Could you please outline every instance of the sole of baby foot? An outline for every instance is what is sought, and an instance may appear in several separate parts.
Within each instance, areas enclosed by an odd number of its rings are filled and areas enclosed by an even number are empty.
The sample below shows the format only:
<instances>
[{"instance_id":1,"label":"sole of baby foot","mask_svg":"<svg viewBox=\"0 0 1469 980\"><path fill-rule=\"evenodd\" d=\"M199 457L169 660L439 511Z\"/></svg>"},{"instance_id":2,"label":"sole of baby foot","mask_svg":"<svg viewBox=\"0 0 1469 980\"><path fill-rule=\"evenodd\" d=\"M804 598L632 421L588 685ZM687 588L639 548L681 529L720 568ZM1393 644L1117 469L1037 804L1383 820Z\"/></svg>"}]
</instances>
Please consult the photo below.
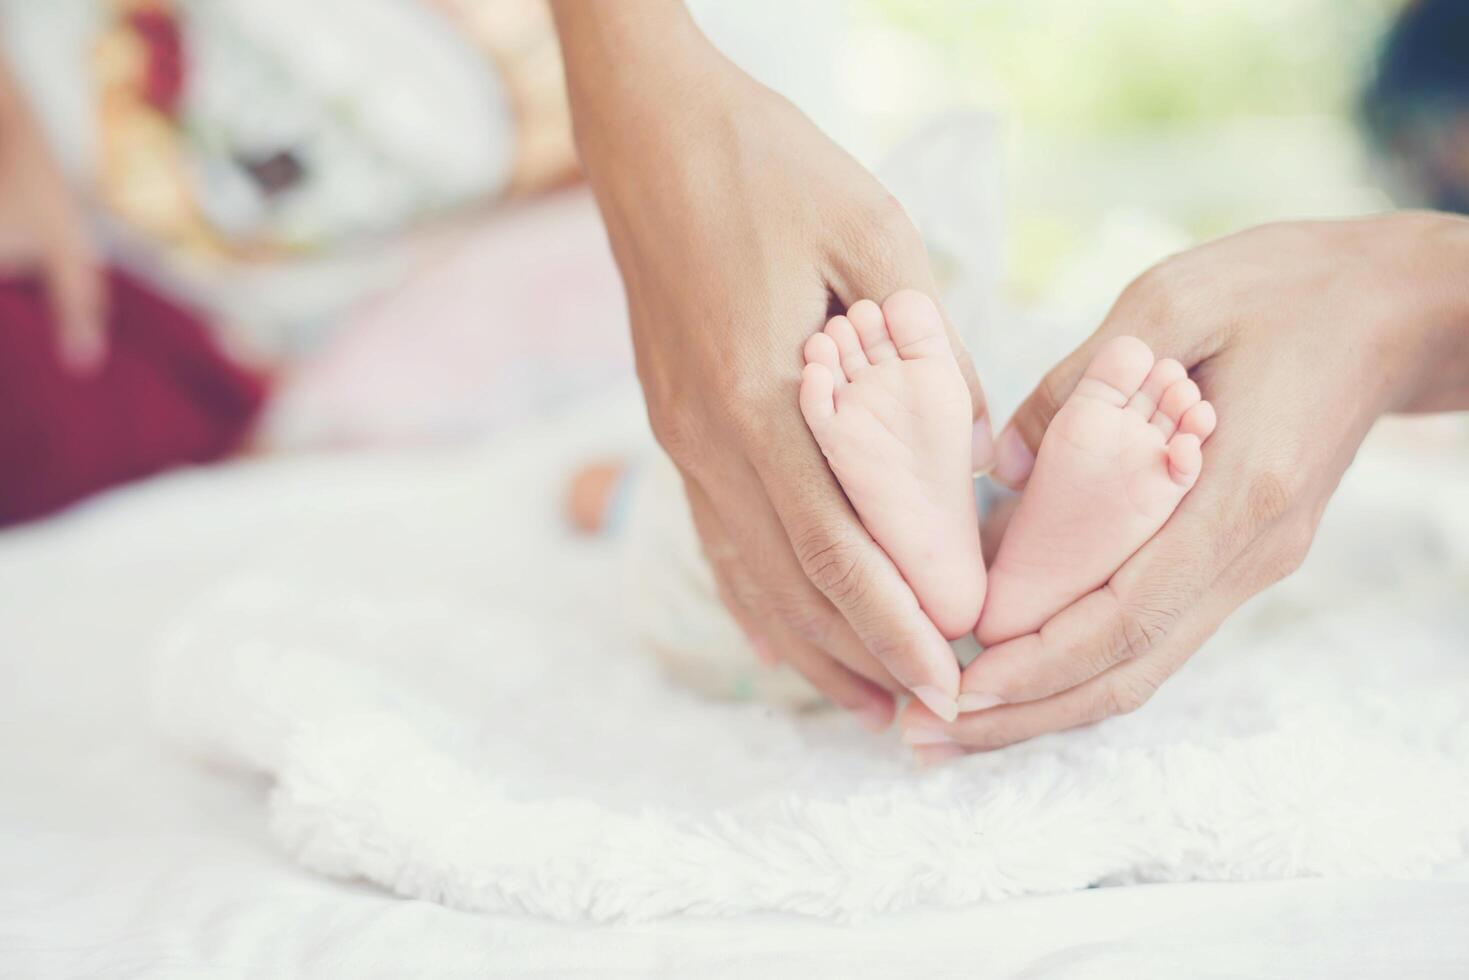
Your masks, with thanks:
<instances>
[{"instance_id":1,"label":"sole of baby foot","mask_svg":"<svg viewBox=\"0 0 1469 980\"><path fill-rule=\"evenodd\" d=\"M904 289L881 305L862 299L844 315L834 317L806 345L799 404L808 425L841 486L869 533L890 557L937 628L951 640L973 629L984 601L985 579L972 477L972 403L938 311L927 295Z\"/></svg>"},{"instance_id":2,"label":"sole of baby foot","mask_svg":"<svg viewBox=\"0 0 1469 980\"><path fill-rule=\"evenodd\" d=\"M1105 584L1119 567L1162 527L1197 480L1203 464L1202 446L1216 427L1215 413L1178 360L1157 360L1143 340L1122 336L1105 342L1045 433L1033 469L990 570L988 597L975 637L986 646L1032 632L1073 601Z\"/></svg>"}]
</instances>

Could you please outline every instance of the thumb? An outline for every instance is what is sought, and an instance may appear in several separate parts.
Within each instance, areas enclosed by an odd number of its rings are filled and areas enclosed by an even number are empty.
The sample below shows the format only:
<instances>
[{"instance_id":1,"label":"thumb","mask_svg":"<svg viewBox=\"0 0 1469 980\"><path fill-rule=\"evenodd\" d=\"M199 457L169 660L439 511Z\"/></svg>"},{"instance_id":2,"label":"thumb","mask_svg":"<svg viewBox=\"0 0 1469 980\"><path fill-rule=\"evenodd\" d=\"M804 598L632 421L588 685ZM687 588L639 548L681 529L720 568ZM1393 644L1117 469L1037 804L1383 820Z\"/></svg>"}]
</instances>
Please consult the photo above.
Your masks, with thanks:
<instances>
[{"instance_id":1,"label":"thumb","mask_svg":"<svg viewBox=\"0 0 1469 980\"><path fill-rule=\"evenodd\" d=\"M959 333L955 328L940 304L934 299L944 321L953 354L970 393L973 413L972 444L972 465L976 475L982 475L991 471L995 465L995 448L992 425L986 397L969 353Z\"/></svg>"},{"instance_id":2,"label":"thumb","mask_svg":"<svg viewBox=\"0 0 1469 980\"><path fill-rule=\"evenodd\" d=\"M996 441L995 448L995 465L990 477L1000 484L1015 490L1023 488L1030 474L1042 438L1053 417L1074 389L1090 361L1097 339L1095 334L1048 372L1015 412Z\"/></svg>"},{"instance_id":3,"label":"thumb","mask_svg":"<svg viewBox=\"0 0 1469 980\"><path fill-rule=\"evenodd\" d=\"M106 311L105 278L88 255L68 250L47 257L42 272L51 309L56 324L58 348L63 364L74 373L83 375L95 373L105 359L107 342L105 322Z\"/></svg>"}]
</instances>

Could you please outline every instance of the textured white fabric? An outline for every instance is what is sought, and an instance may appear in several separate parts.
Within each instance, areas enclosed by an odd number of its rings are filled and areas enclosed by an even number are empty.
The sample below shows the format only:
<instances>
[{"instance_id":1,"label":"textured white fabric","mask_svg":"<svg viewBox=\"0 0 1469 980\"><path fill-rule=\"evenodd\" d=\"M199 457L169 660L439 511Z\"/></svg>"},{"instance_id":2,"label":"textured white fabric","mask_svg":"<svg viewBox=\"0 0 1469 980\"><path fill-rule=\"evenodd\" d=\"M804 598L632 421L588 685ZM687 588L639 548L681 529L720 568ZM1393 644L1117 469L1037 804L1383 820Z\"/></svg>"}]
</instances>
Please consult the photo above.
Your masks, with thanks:
<instances>
[{"instance_id":1,"label":"textured white fabric","mask_svg":"<svg viewBox=\"0 0 1469 980\"><path fill-rule=\"evenodd\" d=\"M1462 467L1448 462L1425 474L1378 453L1348 479L1305 571L1242 612L1143 712L1105 724L918 774L895 743L868 737L839 716L792 716L758 705L709 704L670 684L624 638L597 577L566 583L565 610L537 615L509 596L470 603L388 569L374 586L330 584L309 564L244 574L197 601L166 633L157 662L156 713L184 743L268 774L273 782L270 825L280 845L307 867L470 910L518 910L567 921L784 910L836 918L1137 881L1234 880L1321 875L1419 877L1464 859L1469 823L1469 569ZM543 559L506 538L495 545L504 562L531 570Z\"/></svg>"},{"instance_id":2,"label":"textured white fabric","mask_svg":"<svg viewBox=\"0 0 1469 980\"><path fill-rule=\"evenodd\" d=\"M158 479L46 524L0 536L0 976L44 979L101 976L395 980L404 977L815 977L1232 978L1463 977L1469 960L1469 879L1389 882L1374 878L1103 888L992 903L870 916L848 927L794 914L667 918L649 923L560 924L513 912L472 914L296 868L268 832L264 804L275 780L208 763L218 748L160 744L143 697L149 676L145 654L164 625L181 612L196 623L207 596L233 592L246 602L249 580L364 596L404 588L454 608L515 608L521 622L601 622L617 614L596 584L616 575L615 555L557 531L555 496L544 491L575 459L624 448L642 409L632 399L484 450L269 460ZM1421 569L1463 564L1447 516L1464 497L1451 472L1393 463L1375 452L1348 480L1308 569L1250 615L1252 630L1271 616L1303 626L1331 615L1325 603L1307 600L1335 582L1342 608ZM1303 700L1348 711L1341 689L1382 687L1403 662L1416 690L1430 683L1435 659L1411 652L1417 634L1363 662L1345 657L1335 685ZM1260 687L1253 658L1230 680L1222 652L1209 651L1159 695L1206 700L1212 683L1234 711ZM549 698L529 740L572 758L581 728L563 720L586 696ZM749 780L716 744L703 746L711 767L698 793L726 779L732 799L749 790ZM874 740L835 729L870 766L887 769ZM1417 740L1445 753L1444 729L1427 723ZM684 734L670 727L639 749L641 759ZM1151 708L1110 728L1115 737L1150 722ZM1381 609L1410 620L1422 606L1389 601ZM323 638L275 624L304 648ZM1449 698L1459 682L1448 672L1435 697ZM496 664L517 659L509 645L495 650ZM1445 633L1429 641L1443 649L1463 636ZM1305 670L1321 675L1323 649ZM550 584L572 594L562 605Z\"/></svg>"}]
</instances>

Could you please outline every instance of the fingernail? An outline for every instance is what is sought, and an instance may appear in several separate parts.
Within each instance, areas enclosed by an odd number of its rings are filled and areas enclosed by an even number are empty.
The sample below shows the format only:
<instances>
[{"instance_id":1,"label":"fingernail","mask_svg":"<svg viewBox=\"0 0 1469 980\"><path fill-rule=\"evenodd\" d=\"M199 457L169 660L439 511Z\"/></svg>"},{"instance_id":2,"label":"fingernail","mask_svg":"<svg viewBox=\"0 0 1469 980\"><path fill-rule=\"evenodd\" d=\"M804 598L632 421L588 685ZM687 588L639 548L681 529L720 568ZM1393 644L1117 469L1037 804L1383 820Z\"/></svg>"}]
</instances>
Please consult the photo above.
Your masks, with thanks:
<instances>
[{"instance_id":1,"label":"fingernail","mask_svg":"<svg viewBox=\"0 0 1469 980\"><path fill-rule=\"evenodd\" d=\"M888 728L891 716L888 710L881 704L874 703L853 710L854 715L863 727L874 734L881 734Z\"/></svg>"},{"instance_id":2,"label":"fingernail","mask_svg":"<svg viewBox=\"0 0 1469 980\"><path fill-rule=\"evenodd\" d=\"M914 688L913 693L927 708L944 721L949 722L953 721L958 715L958 709L955 699L935 687L926 685Z\"/></svg>"},{"instance_id":3,"label":"fingernail","mask_svg":"<svg viewBox=\"0 0 1469 980\"><path fill-rule=\"evenodd\" d=\"M966 753L959 745L936 745L934 746L919 746L914 748L914 756L920 768L931 768L954 760L963 757Z\"/></svg>"},{"instance_id":4,"label":"fingernail","mask_svg":"<svg viewBox=\"0 0 1469 980\"><path fill-rule=\"evenodd\" d=\"M763 637L753 636L749 639L755 655L759 661L767 667L773 668L779 665L780 661L778 656Z\"/></svg>"},{"instance_id":5,"label":"fingernail","mask_svg":"<svg viewBox=\"0 0 1469 980\"><path fill-rule=\"evenodd\" d=\"M995 448L991 424L987 416L974 423L972 427L971 442L973 473L976 478L983 476L990 472L995 466Z\"/></svg>"},{"instance_id":6,"label":"fingernail","mask_svg":"<svg viewBox=\"0 0 1469 980\"><path fill-rule=\"evenodd\" d=\"M998 481L1008 486L1015 487L1024 482L1030 473L1035 461L1034 455L1027 446L1017 430L1012 427L1005 430L1001 435L995 450L995 463L993 474Z\"/></svg>"},{"instance_id":7,"label":"fingernail","mask_svg":"<svg viewBox=\"0 0 1469 980\"><path fill-rule=\"evenodd\" d=\"M946 733L921 727L907 728L902 732L902 738L905 743L915 746L948 745L955 744L954 739Z\"/></svg>"},{"instance_id":8,"label":"fingernail","mask_svg":"<svg viewBox=\"0 0 1469 980\"><path fill-rule=\"evenodd\" d=\"M960 713L982 711L1006 703L1002 697L986 692L966 692L959 695L957 699L957 706Z\"/></svg>"}]
</instances>

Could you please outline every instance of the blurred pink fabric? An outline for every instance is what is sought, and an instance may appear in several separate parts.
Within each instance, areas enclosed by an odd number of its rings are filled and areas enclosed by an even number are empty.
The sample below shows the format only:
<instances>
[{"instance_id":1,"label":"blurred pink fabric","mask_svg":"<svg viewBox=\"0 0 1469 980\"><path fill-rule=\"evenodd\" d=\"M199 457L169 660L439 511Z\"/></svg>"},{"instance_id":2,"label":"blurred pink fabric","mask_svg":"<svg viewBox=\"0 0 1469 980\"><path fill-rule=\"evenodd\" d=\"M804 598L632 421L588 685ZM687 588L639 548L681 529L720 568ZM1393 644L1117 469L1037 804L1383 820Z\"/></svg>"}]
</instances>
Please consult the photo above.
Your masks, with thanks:
<instances>
[{"instance_id":1,"label":"blurred pink fabric","mask_svg":"<svg viewBox=\"0 0 1469 980\"><path fill-rule=\"evenodd\" d=\"M325 347L295 372L281 392L270 437L277 444L345 446L418 443L470 438L546 411L629 374L632 362L623 290L593 200L581 189L504 211L473 231L443 259L343 322Z\"/></svg>"}]
</instances>

